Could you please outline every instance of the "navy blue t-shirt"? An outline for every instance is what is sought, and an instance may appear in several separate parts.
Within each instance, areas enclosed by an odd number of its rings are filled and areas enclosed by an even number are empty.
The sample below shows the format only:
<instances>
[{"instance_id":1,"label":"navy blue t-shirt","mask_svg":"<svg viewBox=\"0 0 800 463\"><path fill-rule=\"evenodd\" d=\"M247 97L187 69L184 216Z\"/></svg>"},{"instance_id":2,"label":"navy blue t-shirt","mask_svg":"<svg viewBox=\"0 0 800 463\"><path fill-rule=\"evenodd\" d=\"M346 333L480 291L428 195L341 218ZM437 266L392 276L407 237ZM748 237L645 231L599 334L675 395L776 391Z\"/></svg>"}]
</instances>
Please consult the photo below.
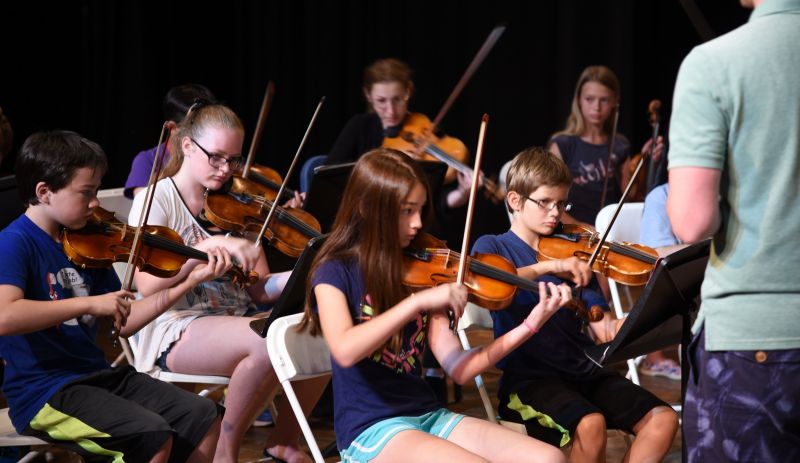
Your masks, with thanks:
<instances>
[{"instance_id":1,"label":"navy blue t-shirt","mask_svg":"<svg viewBox=\"0 0 800 463\"><path fill-rule=\"evenodd\" d=\"M369 426L386 419L401 416L418 416L439 409L439 404L434 393L421 377L421 357L425 346L428 318L427 313L419 313L416 318L408 323L404 330L400 353L393 353L385 349L382 354L363 359L352 367L343 368L332 357L332 377L334 400L334 425L338 449L348 448L354 439ZM329 284L340 290L346 296L353 323L358 324L370 319L373 315L369 296L365 294L364 282L360 268L355 260L346 261L334 260L323 263L312 277L312 287L322 284ZM317 311L318 307L314 305L312 309Z\"/></svg>"},{"instance_id":2,"label":"navy blue t-shirt","mask_svg":"<svg viewBox=\"0 0 800 463\"><path fill-rule=\"evenodd\" d=\"M9 415L18 433L24 429L52 395L70 381L105 368L110 368L103 352L96 344L97 325L94 317L86 315L78 319L71 319L46 329L21 335L0 336L0 355L6 362L3 391L10 408ZM68 261L61 245L23 214L0 233L0 255L4 257L0 270L0 285L12 285L22 289L25 299L43 301L59 300L74 297L102 294L120 289L120 282L112 269L79 270Z\"/></svg>"},{"instance_id":3,"label":"navy blue t-shirt","mask_svg":"<svg viewBox=\"0 0 800 463\"><path fill-rule=\"evenodd\" d=\"M569 194L569 200L573 205L570 215L583 222L593 225L596 217L601 208L600 203L606 177L608 177L608 185L604 205L618 203L622 193L616 173L622 163L631 156L629 140L621 134L617 134L611 159L611 170L606 169L608 158L608 144L597 145L586 142L579 136L559 135L552 140L559 148L562 158L569 168L573 178Z\"/></svg>"},{"instance_id":4,"label":"navy blue t-shirt","mask_svg":"<svg viewBox=\"0 0 800 463\"><path fill-rule=\"evenodd\" d=\"M562 307L541 327L538 333L497 363L497 367L504 371L501 383L515 379L531 379L553 377L573 379L582 378L599 368L585 356L584 349L595 344L582 330L584 321L573 311ZM510 230L502 235L487 235L479 238L473 248L473 252L498 254L508 259L518 268L537 263L537 252ZM492 311L495 338L500 337L521 324L539 300L539 294L520 289L516 294L510 306L504 310ZM607 303L601 295L589 289L583 289L582 298L589 306L598 305L607 309ZM564 282L553 276L546 275L537 280L542 281L550 281L558 284Z\"/></svg>"}]
</instances>

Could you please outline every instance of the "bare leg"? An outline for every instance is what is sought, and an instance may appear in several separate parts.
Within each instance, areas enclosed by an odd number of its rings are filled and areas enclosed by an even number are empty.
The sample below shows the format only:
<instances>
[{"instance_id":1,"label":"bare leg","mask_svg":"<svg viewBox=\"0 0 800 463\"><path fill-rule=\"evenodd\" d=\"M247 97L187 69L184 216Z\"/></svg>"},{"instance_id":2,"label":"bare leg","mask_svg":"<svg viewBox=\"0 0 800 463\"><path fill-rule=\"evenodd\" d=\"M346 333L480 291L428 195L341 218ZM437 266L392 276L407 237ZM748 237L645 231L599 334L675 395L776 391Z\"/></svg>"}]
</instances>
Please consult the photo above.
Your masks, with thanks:
<instances>
[{"instance_id":1,"label":"bare leg","mask_svg":"<svg viewBox=\"0 0 800 463\"><path fill-rule=\"evenodd\" d=\"M188 463L199 463L212 462L215 452L220 433L220 425L221 419L218 417L211 426L206 434L198 445L189 457Z\"/></svg>"},{"instance_id":2,"label":"bare leg","mask_svg":"<svg viewBox=\"0 0 800 463\"><path fill-rule=\"evenodd\" d=\"M519 462L521 454L525 456L525 461L536 462L566 462L564 454L557 448L528 436L511 430L491 422L471 417L464 417L448 436L448 441L467 451L488 461L497 462ZM457 461L445 459L432 459L429 461Z\"/></svg>"},{"instance_id":3,"label":"bare leg","mask_svg":"<svg viewBox=\"0 0 800 463\"><path fill-rule=\"evenodd\" d=\"M375 463L414 462L448 462L471 463L482 463L490 461L471 452L451 442L421 431L413 430L407 430L399 433L390 439L377 457L371 461Z\"/></svg>"},{"instance_id":4,"label":"bare leg","mask_svg":"<svg viewBox=\"0 0 800 463\"><path fill-rule=\"evenodd\" d=\"M643 417L634 427L636 436L631 447L623 459L624 463L630 461L647 463L661 461L668 451L677 432L678 426L678 416L670 407L656 407Z\"/></svg>"},{"instance_id":5,"label":"bare leg","mask_svg":"<svg viewBox=\"0 0 800 463\"><path fill-rule=\"evenodd\" d=\"M169 437L162 446L152 458L150 461L152 463L164 463L168 462L171 451L172 444L173 442L172 437Z\"/></svg>"},{"instance_id":6,"label":"bare leg","mask_svg":"<svg viewBox=\"0 0 800 463\"><path fill-rule=\"evenodd\" d=\"M596 462L600 463L605 462L607 435L606 423L603 415L599 413L590 413L582 418L579 422L573 437L572 447L570 451L570 461L574 463L579 462Z\"/></svg>"},{"instance_id":7,"label":"bare leg","mask_svg":"<svg viewBox=\"0 0 800 463\"><path fill-rule=\"evenodd\" d=\"M285 460L290 463L312 462L311 458L299 449L297 431L299 427L294 413L285 395L275 402L278 414L277 421L280 425L276 427L267 440L266 446L271 455ZM292 385L303 410L304 416L308 415L323 393L330 377L324 376L316 378L294 382Z\"/></svg>"},{"instance_id":8,"label":"bare leg","mask_svg":"<svg viewBox=\"0 0 800 463\"><path fill-rule=\"evenodd\" d=\"M214 458L214 462L236 462L243 436L277 385L277 380L268 357L264 340L249 328L249 318L237 317L214 316L198 318L192 322L172 349L167 359L167 365L172 371L191 374L205 374L231 376L226 401L226 409ZM294 443L300 430L295 430Z\"/></svg>"}]
</instances>

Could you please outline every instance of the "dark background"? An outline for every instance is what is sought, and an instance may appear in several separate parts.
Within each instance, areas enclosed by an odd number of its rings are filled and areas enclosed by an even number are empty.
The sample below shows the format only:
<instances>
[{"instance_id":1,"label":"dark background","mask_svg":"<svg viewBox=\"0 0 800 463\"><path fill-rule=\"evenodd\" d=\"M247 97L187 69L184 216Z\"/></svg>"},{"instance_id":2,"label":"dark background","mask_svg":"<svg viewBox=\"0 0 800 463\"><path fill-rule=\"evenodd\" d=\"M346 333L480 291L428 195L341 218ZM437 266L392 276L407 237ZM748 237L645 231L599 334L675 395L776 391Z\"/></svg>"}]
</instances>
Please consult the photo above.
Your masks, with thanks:
<instances>
[{"instance_id":1,"label":"dark background","mask_svg":"<svg viewBox=\"0 0 800 463\"><path fill-rule=\"evenodd\" d=\"M256 121L267 80L275 81L277 92L255 162L286 171L317 102L323 94L328 98L302 158L326 153L349 117L366 109L361 92L363 68L376 58L394 56L410 63L418 90L410 108L434 117L494 25L506 22L507 30L442 122L443 128L474 151L481 114L490 114L483 169L491 175L524 147L545 144L550 134L564 126L578 73L589 64L605 64L616 71L623 85L619 129L638 149L650 134L646 107L654 97L663 101L662 115L667 121L674 82L682 58L703 39L678 0L536 1L227 1L208 6L181 0L150 2L96 0L45 2L35 1L3 3L0 9L2 56L0 67L0 104L15 128L15 151L33 131L55 128L72 129L101 144L109 156L111 169L104 179L103 188L123 186L134 154L156 144L162 122L161 100L170 86L194 81L206 85L241 116L247 129L245 152ZM714 34L720 35L744 23L750 13L733 1L695 1ZM12 169L13 159L5 159L3 171ZM298 185L295 173L289 186Z\"/></svg>"}]
</instances>

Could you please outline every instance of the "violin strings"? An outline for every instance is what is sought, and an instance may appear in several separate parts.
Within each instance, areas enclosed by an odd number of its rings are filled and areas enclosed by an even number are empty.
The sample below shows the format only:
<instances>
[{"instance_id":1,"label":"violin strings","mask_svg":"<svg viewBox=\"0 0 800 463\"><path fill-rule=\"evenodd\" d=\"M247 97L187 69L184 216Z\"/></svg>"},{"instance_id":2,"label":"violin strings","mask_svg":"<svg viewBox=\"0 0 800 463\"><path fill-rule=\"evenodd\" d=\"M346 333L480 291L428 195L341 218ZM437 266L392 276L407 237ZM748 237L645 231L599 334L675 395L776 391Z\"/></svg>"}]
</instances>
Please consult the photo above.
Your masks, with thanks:
<instances>
[{"instance_id":1,"label":"violin strings","mask_svg":"<svg viewBox=\"0 0 800 463\"><path fill-rule=\"evenodd\" d=\"M288 212L281 206L276 206L277 218L284 222L288 222L289 223L307 236L311 238L317 237L320 234L314 229ZM257 204L263 207L271 208L274 201L266 199L265 196L255 195L253 196L247 196L250 198Z\"/></svg>"}]
</instances>

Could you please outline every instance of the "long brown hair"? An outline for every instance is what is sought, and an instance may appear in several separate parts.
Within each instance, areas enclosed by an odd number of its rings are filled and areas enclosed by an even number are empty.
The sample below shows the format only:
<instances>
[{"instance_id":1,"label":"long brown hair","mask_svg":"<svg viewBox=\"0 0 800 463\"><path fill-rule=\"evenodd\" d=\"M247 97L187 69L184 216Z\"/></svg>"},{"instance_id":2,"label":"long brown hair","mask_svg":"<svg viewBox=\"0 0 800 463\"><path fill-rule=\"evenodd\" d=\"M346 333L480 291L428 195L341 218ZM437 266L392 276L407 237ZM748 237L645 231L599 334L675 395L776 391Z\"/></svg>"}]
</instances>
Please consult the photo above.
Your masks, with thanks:
<instances>
[{"instance_id":1,"label":"long brown hair","mask_svg":"<svg viewBox=\"0 0 800 463\"><path fill-rule=\"evenodd\" d=\"M551 136L551 140L559 135L581 135L586 129L586 125L580 107L580 97L583 86L588 82L596 82L606 87L612 91L618 101L620 97L620 86L619 81L615 73L607 67L602 65L594 65L584 69L577 81L571 107L571 112L567 119L565 128ZM611 134L613 127L613 117L609 117L604 123L603 130L604 134Z\"/></svg>"},{"instance_id":2,"label":"long brown hair","mask_svg":"<svg viewBox=\"0 0 800 463\"><path fill-rule=\"evenodd\" d=\"M318 316L310 309L317 301L310 285L313 275L322 263L333 260L356 260L364 278L366 294L370 295L372 308L375 316L391 308L410 293L403 284L402 271L402 251L399 235L399 219L402 203L417 184L425 186L427 200L422 212L424 225L430 211L431 199L426 176L419 164L403 153L392 149L378 148L363 155L355 165L348 181L340 207L330 233L315 259L308 277L305 315L300 330L310 325L312 335L321 333ZM399 349L401 333L397 332L385 346L395 351Z\"/></svg>"},{"instance_id":3,"label":"long brown hair","mask_svg":"<svg viewBox=\"0 0 800 463\"><path fill-rule=\"evenodd\" d=\"M160 174L160 178L165 178L173 176L180 170L184 157L181 140L186 136L196 140L201 137L205 130L211 127L244 131L243 124L237 115L229 107L219 104L211 104L199 102L191 106L184 119L180 122L169 140L170 160Z\"/></svg>"}]
</instances>

